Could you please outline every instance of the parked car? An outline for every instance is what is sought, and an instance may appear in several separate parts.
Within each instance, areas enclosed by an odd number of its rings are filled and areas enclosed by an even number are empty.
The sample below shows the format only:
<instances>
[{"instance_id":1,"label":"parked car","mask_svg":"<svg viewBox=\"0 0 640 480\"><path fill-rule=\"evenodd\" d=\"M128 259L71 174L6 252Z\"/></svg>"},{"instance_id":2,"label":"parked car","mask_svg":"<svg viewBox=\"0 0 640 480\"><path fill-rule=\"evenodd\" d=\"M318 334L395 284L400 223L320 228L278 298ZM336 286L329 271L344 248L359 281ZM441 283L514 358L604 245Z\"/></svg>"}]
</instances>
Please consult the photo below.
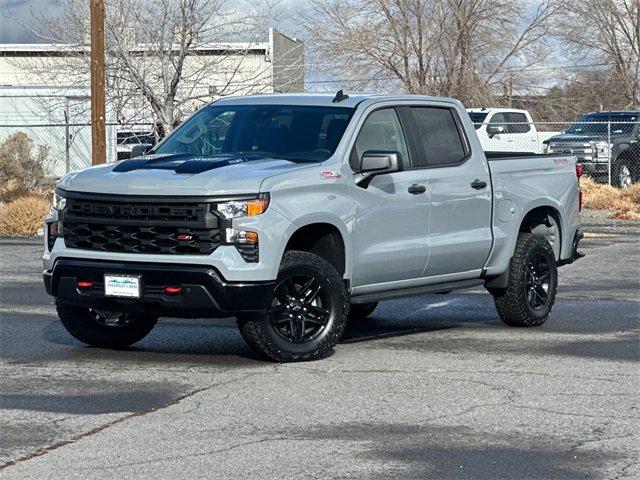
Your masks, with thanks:
<instances>
[{"instance_id":1,"label":"parked car","mask_svg":"<svg viewBox=\"0 0 640 480\"><path fill-rule=\"evenodd\" d=\"M136 155L135 151L141 150L145 151L150 149L156 144L154 134L147 131L128 130L117 131L117 159L122 160L137 156Z\"/></svg>"},{"instance_id":2,"label":"parked car","mask_svg":"<svg viewBox=\"0 0 640 480\"><path fill-rule=\"evenodd\" d=\"M539 153L543 153L543 142L559 132L539 132L529 112L525 110L506 108L475 108L466 110L474 125L482 147L486 151L505 151Z\"/></svg>"},{"instance_id":3,"label":"parked car","mask_svg":"<svg viewBox=\"0 0 640 480\"><path fill-rule=\"evenodd\" d=\"M609 182L609 169L611 169L611 183L621 188L625 188L636 182L640 181L640 111L589 112L561 134L554 136L545 142L545 151L551 153L559 153L575 155L584 168L586 174L601 182Z\"/></svg>"},{"instance_id":4,"label":"parked car","mask_svg":"<svg viewBox=\"0 0 640 480\"><path fill-rule=\"evenodd\" d=\"M323 95L256 95L218 100L196 113L145 156L72 173L58 182L53 206L45 227L44 280L47 292L55 298L60 321L75 338L90 345L117 349L137 342L150 332L159 317L236 317L241 334L249 345L276 362L313 360L325 357L340 339L348 318L358 322L373 312L379 300L483 286L493 295L499 317L510 326L531 327L544 324L554 303L558 282L557 267L579 258L580 224L579 168L574 156L496 153L485 155L464 106L456 100L418 96L365 95L349 96L340 92L334 97Z\"/></svg>"}]
</instances>

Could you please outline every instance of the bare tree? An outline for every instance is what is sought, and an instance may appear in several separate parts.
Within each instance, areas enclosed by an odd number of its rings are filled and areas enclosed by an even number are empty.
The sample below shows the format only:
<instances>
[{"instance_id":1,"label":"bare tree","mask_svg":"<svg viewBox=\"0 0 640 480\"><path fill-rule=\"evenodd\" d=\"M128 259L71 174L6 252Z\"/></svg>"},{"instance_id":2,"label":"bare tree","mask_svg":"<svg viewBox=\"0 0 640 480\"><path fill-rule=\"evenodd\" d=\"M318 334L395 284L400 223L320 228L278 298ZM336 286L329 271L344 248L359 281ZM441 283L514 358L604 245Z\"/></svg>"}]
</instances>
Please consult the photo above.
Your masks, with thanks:
<instances>
[{"instance_id":1,"label":"bare tree","mask_svg":"<svg viewBox=\"0 0 640 480\"><path fill-rule=\"evenodd\" d=\"M544 47L551 18L556 11L555 4L550 0L543 0L531 10L529 3L518 0L312 0L313 8L304 18L308 29L311 47L317 49L318 61L323 68L356 88L371 87L400 90L412 93L453 96L471 104L483 103L501 93L504 85L519 82L520 72L544 59L548 51Z\"/></svg>"},{"instance_id":2,"label":"bare tree","mask_svg":"<svg viewBox=\"0 0 640 480\"><path fill-rule=\"evenodd\" d=\"M202 104L220 96L269 91L271 70L251 53L267 29L265 23L272 6L267 0L239 13L225 4L224 0L107 0L105 25L107 63L106 67L107 93L111 106L119 116L133 121L153 118L168 133L186 115ZM64 0L62 15L54 17L42 16L37 19L42 27L37 32L40 37L52 43L64 44L69 53L63 63L57 60L55 71L51 67L53 63L48 61L34 62L27 67L37 75L48 76L56 84L87 85L89 80L88 19L88 3L84 0ZM300 72L300 65L291 65L292 72ZM291 78L291 82L300 82L299 78ZM295 48L303 49L299 43Z\"/></svg>"},{"instance_id":3,"label":"bare tree","mask_svg":"<svg viewBox=\"0 0 640 480\"><path fill-rule=\"evenodd\" d=\"M640 107L640 0L585 0L578 2L563 0L561 9L563 13L559 25L559 36L572 47L570 51L571 57L581 61L602 62L609 73L608 83L612 89L624 92L627 107Z\"/></svg>"}]
</instances>

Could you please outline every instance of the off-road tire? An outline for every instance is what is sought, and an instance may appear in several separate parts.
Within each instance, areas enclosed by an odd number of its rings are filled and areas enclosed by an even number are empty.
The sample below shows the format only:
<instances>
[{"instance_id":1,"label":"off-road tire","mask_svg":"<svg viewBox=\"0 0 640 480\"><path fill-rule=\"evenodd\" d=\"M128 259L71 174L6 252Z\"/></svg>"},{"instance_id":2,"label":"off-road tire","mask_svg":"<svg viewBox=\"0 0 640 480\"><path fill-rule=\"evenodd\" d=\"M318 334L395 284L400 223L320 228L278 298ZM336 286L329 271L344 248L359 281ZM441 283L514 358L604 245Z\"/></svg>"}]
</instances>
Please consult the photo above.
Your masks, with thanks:
<instances>
[{"instance_id":1,"label":"off-road tire","mask_svg":"<svg viewBox=\"0 0 640 480\"><path fill-rule=\"evenodd\" d=\"M638 178L640 175L635 171L638 167L634 165L630 159L623 158L616 161L613 165L611 178L614 185L619 188L626 188L634 183L638 182ZM626 184L622 184L621 178L621 174L625 169L629 174L629 179L631 184Z\"/></svg>"},{"instance_id":2,"label":"off-road tire","mask_svg":"<svg viewBox=\"0 0 640 480\"><path fill-rule=\"evenodd\" d=\"M143 339L153 328L157 322L157 317L138 315L134 317L129 324L121 326L106 326L97 322L92 316L89 308L78 307L57 303L56 306L59 319L67 331L76 339L85 344L101 348L116 349L123 349Z\"/></svg>"},{"instance_id":3,"label":"off-road tire","mask_svg":"<svg viewBox=\"0 0 640 480\"><path fill-rule=\"evenodd\" d=\"M508 286L504 289L494 289L490 291L494 297L494 301L498 314L505 324L515 327L533 327L542 325L547 319L554 304L557 290L557 266L552 247L542 235L529 233L519 233L514 254L511 260L508 275ZM527 274L528 262L538 253L542 253L549 263L549 283L546 302L539 308L533 309L527 298Z\"/></svg>"},{"instance_id":4,"label":"off-road tire","mask_svg":"<svg viewBox=\"0 0 640 480\"><path fill-rule=\"evenodd\" d=\"M340 339L346 326L349 302L348 293L341 277L334 267L324 259L312 253L300 251L289 251L284 254L279 270L278 282L289 275L296 274L310 275L317 280L331 300L329 305L330 319L319 336L305 343L291 343L280 337L272 325L268 314L252 315L238 316L238 325L243 338L248 345L262 355L274 361L281 362L288 362L311 361L321 359L327 356Z\"/></svg>"},{"instance_id":5,"label":"off-road tire","mask_svg":"<svg viewBox=\"0 0 640 480\"><path fill-rule=\"evenodd\" d=\"M355 321L364 320L372 314L376 308L379 302L372 302L368 303L356 304L352 303L349 310L348 319L350 321Z\"/></svg>"}]
</instances>

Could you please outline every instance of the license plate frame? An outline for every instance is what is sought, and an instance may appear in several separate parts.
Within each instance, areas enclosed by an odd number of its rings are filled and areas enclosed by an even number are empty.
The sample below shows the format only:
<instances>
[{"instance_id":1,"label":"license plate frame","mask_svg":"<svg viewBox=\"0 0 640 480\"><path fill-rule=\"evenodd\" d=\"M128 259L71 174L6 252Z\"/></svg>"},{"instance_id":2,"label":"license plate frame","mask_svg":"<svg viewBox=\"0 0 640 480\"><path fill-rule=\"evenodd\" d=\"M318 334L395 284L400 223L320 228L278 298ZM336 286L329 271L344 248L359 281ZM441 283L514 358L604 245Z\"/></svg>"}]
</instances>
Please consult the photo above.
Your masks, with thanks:
<instances>
[{"instance_id":1,"label":"license plate frame","mask_svg":"<svg viewBox=\"0 0 640 480\"><path fill-rule=\"evenodd\" d=\"M112 273L104 273L104 293L105 297L125 298L137 299L141 298L141 275L132 275Z\"/></svg>"}]
</instances>

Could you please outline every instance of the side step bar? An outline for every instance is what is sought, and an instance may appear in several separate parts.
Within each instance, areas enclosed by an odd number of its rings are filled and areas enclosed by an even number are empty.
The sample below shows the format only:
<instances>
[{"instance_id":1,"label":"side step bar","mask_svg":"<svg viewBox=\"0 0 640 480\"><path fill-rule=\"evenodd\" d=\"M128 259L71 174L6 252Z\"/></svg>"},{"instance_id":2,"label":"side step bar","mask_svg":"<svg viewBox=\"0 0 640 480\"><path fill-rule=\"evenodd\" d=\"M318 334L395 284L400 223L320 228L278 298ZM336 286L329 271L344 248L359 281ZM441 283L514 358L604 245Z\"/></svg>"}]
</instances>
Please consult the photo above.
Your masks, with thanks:
<instances>
[{"instance_id":1,"label":"side step bar","mask_svg":"<svg viewBox=\"0 0 640 480\"><path fill-rule=\"evenodd\" d=\"M413 287L366 294L355 296L351 298L351 302L355 304L362 303L368 303L372 302L413 296L431 293L446 293L453 290L467 289L484 285L484 279L474 279L452 282Z\"/></svg>"}]
</instances>

